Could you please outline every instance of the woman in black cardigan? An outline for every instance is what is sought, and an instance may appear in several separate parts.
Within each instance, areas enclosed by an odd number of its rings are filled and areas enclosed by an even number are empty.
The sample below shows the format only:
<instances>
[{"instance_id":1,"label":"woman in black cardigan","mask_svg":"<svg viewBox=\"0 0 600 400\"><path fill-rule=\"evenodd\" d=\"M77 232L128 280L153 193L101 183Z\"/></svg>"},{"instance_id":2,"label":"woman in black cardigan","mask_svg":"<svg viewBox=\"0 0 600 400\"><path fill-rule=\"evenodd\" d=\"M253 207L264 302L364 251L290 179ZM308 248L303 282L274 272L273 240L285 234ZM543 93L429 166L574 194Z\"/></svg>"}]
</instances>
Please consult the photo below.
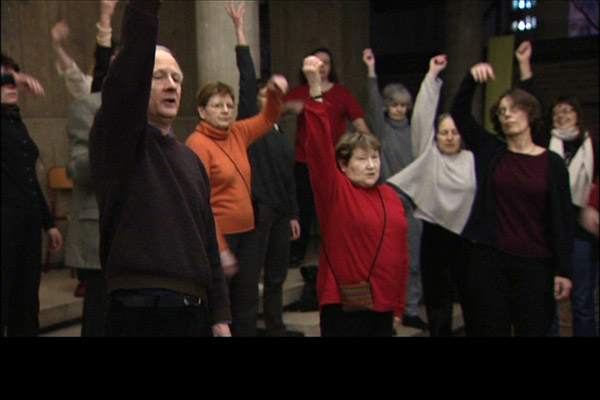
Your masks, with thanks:
<instances>
[{"instance_id":1,"label":"woman in black cardigan","mask_svg":"<svg viewBox=\"0 0 600 400\"><path fill-rule=\"evenodd\" d=\"M548 333L554 314L554 300L568 297L571 288L572 212L567 170L559 156L536 144L533 140L542 123L541 107L537 99L521 89L512 89L503 94L491 108L490 117L497 135L488 132L476 122L471 113L472 100L477 84L495 78L492 66L486 63L480 63L475 65L464 79L454 100L451 111L457 127L476 159L477 191L470 218L462 234L475 243L472 259L467 272L468 289L472 299L473 321L472 336L544 336Z\"/></svg>"},{"instance_id":2,"label":"woman in black cardigan","mask_svg":"<svg viewBox=\"0 0 600 400\"><path fill-rule=\"evenodd\" d=\"M39 325L39 299L38 294L41 277L41 228L48 233L48 245L51 250L59 250L62 245L62 237L56 226L37 179L35 165L40 151L31 138L25 125L21 119L17 103L19 90L23 90L35 96L44 95L43 87L35 78L20 72L18 67L12 59L2 54L1 121L2 193L1 197L2 239L2 319L1 336L37 336Z\"/></svg>"}]
</instances>

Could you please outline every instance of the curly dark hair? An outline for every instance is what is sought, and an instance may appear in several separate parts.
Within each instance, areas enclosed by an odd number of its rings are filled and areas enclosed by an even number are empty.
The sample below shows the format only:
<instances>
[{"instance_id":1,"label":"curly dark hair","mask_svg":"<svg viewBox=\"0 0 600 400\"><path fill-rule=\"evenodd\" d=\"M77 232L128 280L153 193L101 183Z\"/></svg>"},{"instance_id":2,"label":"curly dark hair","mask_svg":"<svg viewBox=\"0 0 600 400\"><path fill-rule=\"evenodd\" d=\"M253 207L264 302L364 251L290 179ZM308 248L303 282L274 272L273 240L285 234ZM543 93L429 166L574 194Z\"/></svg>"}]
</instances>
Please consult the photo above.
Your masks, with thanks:
<instances>
[{"instance_id":1,"label":"curly dark hair","mask_svg":"<svg viewBox=\"0 0 600 400\"><path fill-rule=\"evenodd\" d=\"M514 105L520 109L526 112L531 130L532 139L536 140L543 130L544 122L542 112L542 108L537 98L524 90L518 88L514 88L507 91L498 98L489 111L489 116L495 131L502 139L506 139L506 135L503 132L499 118L497 114L501 100L506 97L512 99Z\"/></svg>"}]
</instances>

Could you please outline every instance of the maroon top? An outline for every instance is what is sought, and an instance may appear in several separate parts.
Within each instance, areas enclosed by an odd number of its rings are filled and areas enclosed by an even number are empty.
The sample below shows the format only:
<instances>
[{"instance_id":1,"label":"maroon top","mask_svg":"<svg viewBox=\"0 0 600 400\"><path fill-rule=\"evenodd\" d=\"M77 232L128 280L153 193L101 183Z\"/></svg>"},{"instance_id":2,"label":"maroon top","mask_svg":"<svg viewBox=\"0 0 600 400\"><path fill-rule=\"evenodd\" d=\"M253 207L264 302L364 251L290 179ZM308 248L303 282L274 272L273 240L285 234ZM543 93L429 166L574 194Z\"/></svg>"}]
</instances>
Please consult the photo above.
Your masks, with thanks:
<instances>
[{"instance_id":1,"label":"maroon top","mask_svg":"<svg viewBox=\"0 0 600 400\"><path fill-rule=\"evenodd\" d=\"M494 172L495 209L498 225L497 248L511 255L530 258L550 258L553 254L550 242L548 196L548 171L549 155L548 151L536 156L526 155L507 151L498 162Z\"/></svg>"}]
</instances>

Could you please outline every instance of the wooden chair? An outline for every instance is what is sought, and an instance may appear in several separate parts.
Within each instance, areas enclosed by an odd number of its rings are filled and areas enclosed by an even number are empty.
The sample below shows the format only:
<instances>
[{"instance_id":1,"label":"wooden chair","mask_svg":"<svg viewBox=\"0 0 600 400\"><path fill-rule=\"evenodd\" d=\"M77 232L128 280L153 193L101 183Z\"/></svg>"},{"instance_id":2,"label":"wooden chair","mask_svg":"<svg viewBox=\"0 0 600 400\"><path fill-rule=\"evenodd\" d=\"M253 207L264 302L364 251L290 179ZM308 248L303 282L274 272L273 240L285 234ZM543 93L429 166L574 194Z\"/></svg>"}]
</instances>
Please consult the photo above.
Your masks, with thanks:
<instances>
[{"instance_id":1,"label":"wooden chair","mask_svg":"<svg viewBox=\"0 0 600 400\"><path fill-rule=\"evenodd\" d=\"M67 175L66 166L58 165L60 166L55 166L49 169L48 174L48 188L50 209L55 221L66 220L66 221L70 220L70 214L62 215L57 215L56 208L56 199L57 191L62 190L72 190L73 186L73 182ZM44 266L44 272L47 272L49 268L51 251L47 247ZM74 270L71 271L71 276L74 277Z\"/></svg>"}]
</instances>

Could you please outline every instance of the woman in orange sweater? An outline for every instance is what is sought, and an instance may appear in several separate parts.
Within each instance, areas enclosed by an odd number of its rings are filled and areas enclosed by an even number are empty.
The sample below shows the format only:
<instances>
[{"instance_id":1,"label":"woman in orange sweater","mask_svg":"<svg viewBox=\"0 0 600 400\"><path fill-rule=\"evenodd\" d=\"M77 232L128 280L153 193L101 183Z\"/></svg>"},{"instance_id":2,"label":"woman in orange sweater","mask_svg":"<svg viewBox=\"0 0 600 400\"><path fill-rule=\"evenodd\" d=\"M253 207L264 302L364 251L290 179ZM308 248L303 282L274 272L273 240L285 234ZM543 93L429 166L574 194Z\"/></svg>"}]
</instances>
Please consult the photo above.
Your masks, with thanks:
<instances>
[{"instance_id":1,"label":"woman in orange sweater","mask_svg":"<svg viewBox=\"0 0 600 400\"><path fill-rule=\"evenodd\" d=\"M257 261L257 245L254 231L255 223L251 195L251 170L247 154L247 150L250 145L268 133L280 119L283 97L288 87L287 81L283 76L275 75L269 81L267 88L267 103L263 111L255 117L239 121L234 121L234 94L231 87L221 82L210 83L203 86L198 93L198 110L201 120L192 134L187 139L186 143L201 159L210 177L212 191L211 200L216 225L222 264L226 275L229 279L229 286L232 317L232 332L234 336L255 336L259 297L258 286L260 275L260 267Z\"/></svg>"}]
</instances>

